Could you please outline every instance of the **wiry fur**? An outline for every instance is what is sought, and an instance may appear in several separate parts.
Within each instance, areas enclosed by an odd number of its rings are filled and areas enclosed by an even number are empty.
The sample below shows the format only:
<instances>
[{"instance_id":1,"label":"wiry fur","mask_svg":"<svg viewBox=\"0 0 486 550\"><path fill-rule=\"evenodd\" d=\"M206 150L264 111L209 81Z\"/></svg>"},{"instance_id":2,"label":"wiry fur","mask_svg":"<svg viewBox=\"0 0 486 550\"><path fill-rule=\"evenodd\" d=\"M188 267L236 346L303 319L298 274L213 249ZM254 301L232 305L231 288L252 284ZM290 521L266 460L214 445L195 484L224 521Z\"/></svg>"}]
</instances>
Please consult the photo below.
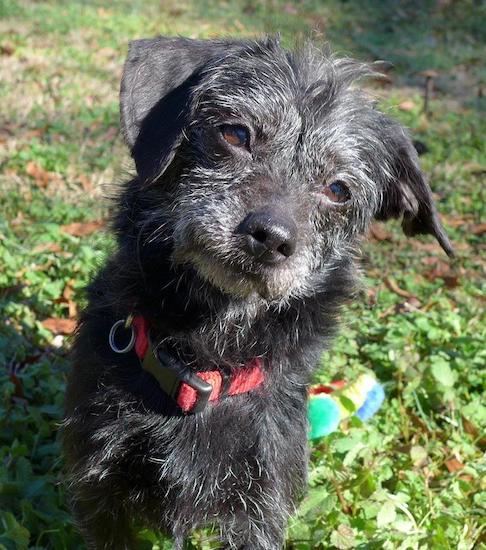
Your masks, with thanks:
<instances>
[{"instance_id":1,"label":"wiry fur","mask_svg":"<svg viewBox=\"0 0 486 550\"><path fill-rule=\"evenodd\" d=\"M228 548L276 549L282 546L286 521L305 487L307 454L306 391L319 354L336 329L339 307L353 292L358 241L374 217L404 216L404 227L409 234L431 232L451 252L411 144L403 128L380 113L366 97L352 86L355 79L374 73L371 67L349 60L339 60L311 46L287 53L275 40L247 41L202 41L161 38L132 43L125 70L121 95L122 126L139 174L125 186L119 198L114 223L118 248L89 288L89 304L83 314L73 352L74 366L68 387L64 440L73 513L90 548L132 548L131 524L134 520L171 533L179 549L190 530L210 522L219 525L221 540ZM196 370L237 368L258 355L265 360L265 385L249 393L224 399L198 414L183 415L137 362L134 354L116 355L109 349L107 337L111 324L135 311L150 320L152 339ZM297 251L280 266L262 266L245 252L237 227L249 212L270 205L294 220L298 229ZM232 150L222 142L219 126L227 122L243 124L252 132L252 151ZM353 198L345 205L332 204L321 191L332 180L345 180Z\"/></svg>"}]
</instances>

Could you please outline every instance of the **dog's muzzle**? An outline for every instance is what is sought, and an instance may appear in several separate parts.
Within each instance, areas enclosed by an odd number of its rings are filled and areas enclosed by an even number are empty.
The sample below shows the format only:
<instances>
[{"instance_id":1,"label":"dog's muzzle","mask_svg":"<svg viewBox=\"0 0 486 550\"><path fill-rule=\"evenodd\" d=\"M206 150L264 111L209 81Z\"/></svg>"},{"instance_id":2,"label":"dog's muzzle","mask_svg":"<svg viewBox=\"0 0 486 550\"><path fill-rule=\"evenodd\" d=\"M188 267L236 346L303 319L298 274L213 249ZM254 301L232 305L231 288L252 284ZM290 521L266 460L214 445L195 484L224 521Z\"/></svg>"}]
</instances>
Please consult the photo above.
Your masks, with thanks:
<instances>
[{"instance_id":1,"label":"dog's muzzle","mask_svg":"<svg viewBox=\"0 0 486 550\"><path fill-rule=\"evenodd\" d=\"M247 253L260 263L271 266L280 264L284 262L295 253L297 246L297 226L291 216L280 211L272 207L267 207L249 214L238 227L238 232L244 236L244 247Z\"/></svg>"}]
</instances>

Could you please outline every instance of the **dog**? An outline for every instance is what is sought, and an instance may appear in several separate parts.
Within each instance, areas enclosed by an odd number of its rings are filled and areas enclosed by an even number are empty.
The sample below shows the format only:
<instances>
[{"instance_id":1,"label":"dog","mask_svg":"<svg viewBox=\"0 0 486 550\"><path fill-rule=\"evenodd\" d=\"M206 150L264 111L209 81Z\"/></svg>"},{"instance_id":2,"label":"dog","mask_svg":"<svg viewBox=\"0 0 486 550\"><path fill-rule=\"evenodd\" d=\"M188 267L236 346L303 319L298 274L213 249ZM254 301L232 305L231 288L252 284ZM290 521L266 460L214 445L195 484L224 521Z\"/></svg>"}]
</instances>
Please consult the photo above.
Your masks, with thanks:
<instances>
[{"instance_id":1,"label":"dog","mask_svg":"<svg viewBox=\"0 0 486 550\"><path fill-rule=\"evenodd\" d=\"M195 527L214 524L223 548L273 550L283 546L286 523L305 490L308 455L306 406L307 389L320 354L337 330L340 307L355 294L360 243L372 220L402 217L405 235L432 234L448 254L453 254L407 132L379 110L356 85L357 79L376 76L377 66L333 57L327 50L308 44L287 52L274 37L251 40L202 40L161 37L131 42L120 86L121 128L136 165L136 177L124 185L114 208L115 249L88 289L88 304L81 318L73 350L73 367L68 383L63 437L70 502L75 520L90 549L136 548L133 523L170 533L178 550Z\"/></svg>"}]
</instances>

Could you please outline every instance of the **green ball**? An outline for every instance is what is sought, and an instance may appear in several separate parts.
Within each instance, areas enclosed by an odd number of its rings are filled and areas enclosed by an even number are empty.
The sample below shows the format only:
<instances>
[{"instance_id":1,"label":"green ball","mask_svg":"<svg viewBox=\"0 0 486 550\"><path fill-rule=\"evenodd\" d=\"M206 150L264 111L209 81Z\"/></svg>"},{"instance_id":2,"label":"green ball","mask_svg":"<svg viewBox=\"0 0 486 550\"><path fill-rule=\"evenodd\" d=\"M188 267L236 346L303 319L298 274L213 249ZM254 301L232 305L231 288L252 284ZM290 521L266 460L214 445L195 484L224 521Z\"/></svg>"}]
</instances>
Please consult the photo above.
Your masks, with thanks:
<instances>
[{"instance_id":1,"label":"green ball","mask_svg":"<svg viewBox=\"0 0 486 550\"><path fill-rule=\"evenodd\" d=\"M326 395L319 395L310 397L308 404L308 418L310 426L310 430L309 439L316 439L329 434L337 430L341 417L340 410L337 404L333 399Z\"/></svg>"}]
</instances>

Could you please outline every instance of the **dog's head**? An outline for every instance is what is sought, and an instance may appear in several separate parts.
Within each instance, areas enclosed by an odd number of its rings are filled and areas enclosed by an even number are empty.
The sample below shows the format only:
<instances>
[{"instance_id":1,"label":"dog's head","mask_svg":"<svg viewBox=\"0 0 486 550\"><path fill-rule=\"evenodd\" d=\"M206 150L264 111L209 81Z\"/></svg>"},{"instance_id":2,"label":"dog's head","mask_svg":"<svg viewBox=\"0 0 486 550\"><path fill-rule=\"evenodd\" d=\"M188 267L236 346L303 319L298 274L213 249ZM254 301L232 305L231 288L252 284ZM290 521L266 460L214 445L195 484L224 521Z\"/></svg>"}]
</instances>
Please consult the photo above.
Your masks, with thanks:
<instances>
[{"instance_id":1,"label":"dog's head","mask_svg":"<svg viewBox=\"0 0 486 550\"><path fill-rule=\"evenodd\" d=\"M431 233L449 255L453 251L440 223L429 188L421 173L411 140L401 126L375 109L372 103L352 83L358 78L372 74L374 68L348 59L336 59L309 45L294 53L285 51L276 40L248 41L192 40L180 38L155 38L131 43L121 87L122 128L136 165L142 191L151 194L147 239L160 237L173 243L173 261L194 267L200 276L231 295L245 296L256 293L270 300L310 294L343 256L353 255L360 237L374 218L402 217L405 234Z\"/></svg>"}]
</instances>

